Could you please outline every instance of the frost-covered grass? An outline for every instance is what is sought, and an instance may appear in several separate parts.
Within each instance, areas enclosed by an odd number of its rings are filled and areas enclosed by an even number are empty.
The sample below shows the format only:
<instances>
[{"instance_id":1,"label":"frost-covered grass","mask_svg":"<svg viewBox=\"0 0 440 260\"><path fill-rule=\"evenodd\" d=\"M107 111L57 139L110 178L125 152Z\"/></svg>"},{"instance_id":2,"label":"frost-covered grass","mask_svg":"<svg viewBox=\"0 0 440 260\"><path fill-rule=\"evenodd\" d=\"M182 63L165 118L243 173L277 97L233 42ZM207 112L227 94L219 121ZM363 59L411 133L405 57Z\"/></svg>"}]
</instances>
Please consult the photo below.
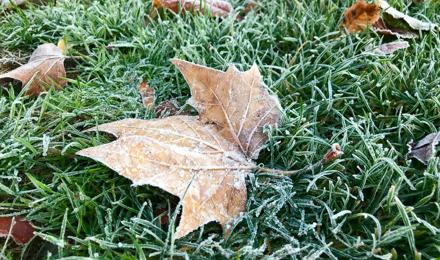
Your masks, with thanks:
<instances>
[{"instance_id":1,"label":"frost-covered grass","mask_svg":"<svg viewBox=\"0 0 440 260\"><path fill-rule=\"evenodd\" d=\"M0 91L0 215L23 215L38 227L37 237L24 248L0 240L0 254L8 258L60 258L74 256L97 258L136 259L172 257L253 259L268 256L279 258L355 258L392 257L396 259L431 258L440 256L440 159L434 158L427 167L406 158L407 143L440 129L440 38L438 32L426 34L410 42L411 47L390 57L376 56L367 51L384 40L371 32L348 36L339 32L342 12L352 2L340 0L298 0L259 1L261 6L242 21L190 15L182 17L167 13L150 18L150 0L81 1L70 0L0 13L0 60L10 65L23 60L40 44L66 37L71 45L70 55L81 57L68 65L70 82L62 91L45 93L36 98L26 97L12 88ZM132 188L129 181L99 163L73 155L80 149L108 142L108 136L81 133L84 129L97 124L125 118L153 118L153 112L143 109L136 86L143 78L155 89L158 101L174 99L183 106L189 95L188 85L168 60L175 57L221 69L233 63L243 71L255 63L260 67L266 84L280 99L286 113L282 126L270 133L271 138L258 161L268 167L287 170L302 168L319 160L332 143L340 143L345 153L343 157L315 171L291 177L261 174L248 178L248 212L234 222L233 232L225 239L218 224L210 224L177 241L171 239L169 224L161 225L160 217L169 213L174 217L176 198L162 191L147 186ZM420 5L409 5L409 1L395 1L391 4L422 19L440 23L440 3L429 0ZM232 3L238 10L244 7L245 1L237 0Z\"/></svg>"}]
</instances>

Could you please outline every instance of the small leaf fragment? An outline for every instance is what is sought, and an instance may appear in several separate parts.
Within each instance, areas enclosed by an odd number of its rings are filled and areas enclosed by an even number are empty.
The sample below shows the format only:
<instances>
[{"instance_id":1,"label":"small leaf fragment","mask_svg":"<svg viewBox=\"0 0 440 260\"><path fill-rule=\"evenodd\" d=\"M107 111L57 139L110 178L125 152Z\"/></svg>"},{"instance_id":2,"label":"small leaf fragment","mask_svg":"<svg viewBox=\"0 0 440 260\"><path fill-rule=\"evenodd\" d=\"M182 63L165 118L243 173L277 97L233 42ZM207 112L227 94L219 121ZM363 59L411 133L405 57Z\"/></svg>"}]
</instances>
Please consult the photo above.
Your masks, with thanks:
<instances>
[{"instance_id":1,"label":"small leaf fragment","mask_svg":"<svg viewBox=\"0 0 440 260\"><path fill-rule=\"evenodd\" d=\"M424 164L427 165L430 159L434 156L435 156L435 149L438 144L439 144L440 140L440 132L436 132L438 133L432 133L428 135L416 143L409 144L409 148L408 157L410 158L414 158L418 160Z\"/></svg>"},{"instance_id":2,"label":"small leaf fragment","mask_svg":"<svg viewBox=\"0 0 440 260\"><path fill-rule=\"evenodd\" d=\"M57 44L57 46L61 51L61 52L63 55L67 53L68 47L67 38L66 40L63 36L63 38L60 38Z\"/></svg>"},{"instance_id":3,"label":"small leaf fragment","mask_svg":"<svg viewBox=\"0 0 440 260\"><path fill-rule=\"evenodd\" d=\"M187 11L200 13L204 14L206 10L214 16L226 16L230 14L233 10L232 6L228 1L222 0L153 0L153 7L158 8L163 8L168 9L178 14L180 7L183 12L187 12Z\"/></svg>"},{"instance_id":4,"label":"small leaf fragment","mask_svg":"<svg viewBox=\"0 0 440 260\"><path fill-rule=\"evenodd\" d=\"M368 27L373 25L379 20L381 13L380 6L374 3L370 4L363 0L359 0L351 6L345 11L343 24L349 33L360 32L364 30Z\"/></svg>"},{"instance_id":5,"label":"small leaf fragment","mask_svg":"<svg viewBox=\"0 0 440 260\"><path fill-rule=\"evenodd\" d=\"M337 143L333 144L332 143L331 149L324 155L323 159L323 163L326 163L337 159L343 155L344 153L341 148L341 146Z\"/></svg>"},{"instance_id":6,"label":"small leaf fragment","mask_svg":"<svg viewBox=\"0 0 440 260\"><path fill-rule=\"evenodd\" d=\"M373 52L379 55L388 55L392 54L396 51L402 49L408 48L409 47L409 43L406 41L395 41L393 42L386 43L379 45L375 50L374 48Z\"/></svg>"},{"instance_id":7,"label":"small leaf fragment","mask_svg":"<svg viewBox=\"0 0 440 260\"><path fill-rule=\"evenodd\" d=\"M143 81L145 82L141 82L138 87L142 100L144 107L148 109L152 109L154 107L155 95L154 97L155 92L154 89L149 86L147 82Z\"/></svg>"},{"instance_id":8,"label":"small leaf fragment","mask_svg":"<svg viewBox=\"0 0 440 260\"><path fill-rule=\"evenodd\" d=\"M177 105L173 103L174 102L170 100L166 100L161 102L156 106L155 111L155 113L156 117L169 116L173 116L177 114L179 109L178 109Z\"/></svg>"},{"instance_id":9,"label":"small leaf fragment","mask_svg":"<svg viewBox=\"0 0 440 260\"><path fill-rule=\"evenodd\" d=\"M36 49L31 56L27 64L25 64L7 73L0 75L0 84L4 84L16 80L21 82L23 86L29 84L26 94L29 95L37 95L43 91L45 91L47 86L53 86L58 89L65 85L66 81L64 78L66 77L66 72L64 66L65 57L62 53L62 50L53 44L43 44Z\"/></svg>"},{"instance_id":10,"label":"small leaf fragment","mask_svg":"<svg viewBox=\"0 0 440 260\"><path fill-rule=\"evenodd\" d=\"M27 221L21 217L0 217L0 237L6 237L10 234L13 239L16 243L20 245L25 244L31 240L34 236L34 228L31 223Z\"/></svg>"}]
</instances>

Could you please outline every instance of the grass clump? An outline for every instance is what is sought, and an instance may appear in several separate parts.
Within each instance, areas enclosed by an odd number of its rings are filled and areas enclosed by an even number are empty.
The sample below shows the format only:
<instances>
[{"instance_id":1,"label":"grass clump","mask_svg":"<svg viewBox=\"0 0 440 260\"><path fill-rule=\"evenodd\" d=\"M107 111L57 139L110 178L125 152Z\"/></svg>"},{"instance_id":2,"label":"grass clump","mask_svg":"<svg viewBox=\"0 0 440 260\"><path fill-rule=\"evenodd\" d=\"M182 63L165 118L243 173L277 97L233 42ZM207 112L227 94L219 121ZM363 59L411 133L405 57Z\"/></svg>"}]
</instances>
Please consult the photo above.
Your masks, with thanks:
<instances>
[{"instance_id":1,"label":"grass clump","mask_svg":"<svg viewBox=\"0 0 440 260\"><path fill-rule=\"evenodd\" d=\"M151 1L126 0L104 1L69 0L0 13L0 53L14 54L20 60L40 44L66 37L71 45L71 54L82 58L68 68L70 83L60 92L49 91L33 99L11 88L0 91L0 215L23 215L38 227L37 238L25 247L3 246L0 252L5 258L57 258L80 256L95 258L144 259L151 257L220 258L332 258L390 258L399 259L434 258L440 256L440 185L439 158L432 159L427 167L406 158L407 143L438 130L440 123L440 38L438 32L428 33L410 42L411 47L388 57L378 57L365 50L380 43L382 39L371 32L348 36L338 32L342 13L350 3L346 1L260 1L261 7L238 22L232 17L224 19L192 15L178 16L167 12L150 19ZM153 114L142 107L136 86L144 78L155 89L158 101L173 99L183 105L189 95L188 85L168 60L175 57L223 70L232 63L241 69L248 69L254 62L260 67L266 84L280 99L285 111L282 127L270 132L270 141L258 162L277 169L298 169L317 162L333 143L340 143L345 153L342 158L313 172L290 177L259 174L248 179L248 211L233 223L233 230L229 237L223 238L220 228L213 223L178 241L171 240L169 225L161 225L161 216L172 212L177 198L148 186L133 188L128 181L98 163L74 155L78 150L108 142L108 137L82 133L87 127L124 118L152 118ZM392 5L439 23L440 5L434 3L406 6L401 1L391 1ZM237 0L232 4L239 9L245 7L245 1Z\"/></svg>"}]
</instances>

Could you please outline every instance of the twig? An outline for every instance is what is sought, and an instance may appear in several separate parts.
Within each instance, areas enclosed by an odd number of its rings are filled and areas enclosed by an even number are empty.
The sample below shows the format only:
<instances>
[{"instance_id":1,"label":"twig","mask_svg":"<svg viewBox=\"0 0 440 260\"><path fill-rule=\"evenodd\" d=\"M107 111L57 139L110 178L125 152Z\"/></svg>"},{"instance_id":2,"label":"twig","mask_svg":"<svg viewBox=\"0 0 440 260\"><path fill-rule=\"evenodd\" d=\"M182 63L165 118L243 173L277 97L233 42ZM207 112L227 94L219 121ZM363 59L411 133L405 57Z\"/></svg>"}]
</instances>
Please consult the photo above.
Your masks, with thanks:
<instances>
[{"instance_id":1,"label":"twig","mask_svg":"<svg viewBox=\"0 0 440 260\"><path fill-rule=\"evenodd\" d=\"M288 171L282 170L272 169L270 168L260 167L257 172L259 173L262 172L277 174L282 175L289 176L315 170L316 169L322 166L327 163L336 159L343 155L343 151L341 149L340 145L336 143L337 144L333 144L331 149L325 154L321 160L311 165L309 165L301 169Z\"/></svg>"}]
</instances>

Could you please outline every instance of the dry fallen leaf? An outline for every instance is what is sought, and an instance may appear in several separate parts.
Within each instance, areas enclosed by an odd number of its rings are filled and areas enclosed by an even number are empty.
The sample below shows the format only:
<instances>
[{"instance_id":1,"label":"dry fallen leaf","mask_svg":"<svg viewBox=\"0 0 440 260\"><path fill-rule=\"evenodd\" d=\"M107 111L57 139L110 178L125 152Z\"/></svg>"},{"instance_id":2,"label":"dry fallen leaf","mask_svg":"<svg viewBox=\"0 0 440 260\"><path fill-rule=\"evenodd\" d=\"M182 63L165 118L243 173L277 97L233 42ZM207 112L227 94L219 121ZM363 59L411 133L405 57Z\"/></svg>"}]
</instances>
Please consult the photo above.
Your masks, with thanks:
<instances>
[{"instance_id":1,"label":"dry fallen leaf","mask_svg":"<svg viewBox=\"0 0 440 260\"><path fill-rule=\"evenodd\" d=\"M179 7L183 11L199 12L204 13L205 10L211 13L215 16L226 16L230 14L233 10L232 6L228 1L222 0L153 0L153 6L156 8L163 8L168 9L176 13L180 12L179 11Z\"/></svg>"},{"instance_id":2,"label":"dry fallen leaf","mask_svg":"<svg viewBox=\"0 0 440 260\"><path fill-rule=\"evenodd\" d=\"M378 33L378 34L385 35L393 36L401 38L408 39L417 38L418 34L412 31L408 31L407 29L392 28L388 25L385 23L384 19L380 18L374 25L374 31Z\"/></svg>"},{"instance_id":3,"label":"dry fallen leaf","mask_svg":"<svg viewBox=\"0 0 440 260\"><path fill-rule=\"evenodd\" d=\"M379 34L388 35L404 38L414 38L418 37L418 31L427 31L432 30L437 27L436 25L428 22L424 22L409 16L390 6L388 2L384 0L378 1L370 4L365 2L364 0L359 0L354 4L348 8L344 14L344 25L349 33L360 32L370 26Z\"/></svg>"},{"instance_id":4,"label":"dry fallen leaf","mask_svg":"<svg viewBox=\"0 0 440 260\"><path fill-rule=\"evenodd\" d=\"M194 116L172 116L167 118L154 120L144 120L128 119L98 126L92 130L103 131L114 135L119 138L111 143L79 151L78 155L85 156L101 162L120 174L132 180L135 186L147 184L158 187L180 198L183 209L180 223L175 234L178 239L210 221L217 221L224 227L229 221L245 210L246 200L246 188L245 177L257 167L246 155L257 154L267 136L261 131L264 125L277 125L281 112L277 99L269 95L260 82L261 78L255 65L250 71L242 73L231 67L226 73L178 60L173 61L185 76L190 86L203 121ZM207 95L201 95L200 91L212 93Z\"/></svg>"},{"instance_id":5,"label":"dry fallen leaf","mask_svg":"<svg viewBox=\"0 0 440 260\"><path fill-rule=\"evenodd\" d=\"M20 217L0 217L0 237L6 237L10 234L14 241L18 244L24 244L30 241L34 236L34 229L32 225L27 221ZM11 227L12 224L12 229Z\"/></svg>"},{"instance_id":6,"label":"dry fallen leaf","mask_svg":"<svg viewBox=\"0 0 440 260\"><path fill-rule=\"evenodd\" d=\"M275 125L279 120L281 116L281 107L276 97L270 95L262 84L261 76L256 64L249 71L243 72L238 71L235 66L230 66L226 72L220 71L202 66L179 60L171 61L177 66L190 86L192 98L187 102L197 109L203 122L215 123L220 129L221 133L226 139L239 145L241 151L247 156L252 159L256 159L263 144L267 141L267 136L263 132L263 125Z\"/></svg>"},{"instance_id":7,"label":"dry fallen leaf","mask_svg":"<svg viewBox=\"0 0 440 260\"><path fill-rule=\"evenodd\" d=\"M395 41L393 42L386 43L379 45L375 50L374 48L373 52L380 55L388 55L392 54L396 51L402 49L404 49L409 47L409 43L405 41Z\"/></svg>"},{"instance_id":8,"label":"dry fallen leaf","mask_svg":"<svg viewBox=\"0 0 440 260\"><path fill-rule=\"evenodd\" d=\"M411 158L415 158L424 164L427 165L429 161L435 154L435 147L439 144L440 140L440 132L436 133L431 133L415 144L414 143L409 145L409 149L408 156Z\"/></svg>"},{"instance_id":9,"label":"dry fallen leaf","mask_svg":"<svg viewBox=\"0 0 440 260\"><path fill-rule=\"evenodd\" d=\"M351 6L345 11L343 24L349 33L360 32L364 30L368 27L373 25L379 20L381 13L380 6L374 3L371 4L366 2L363 0L359 0Z\"/></svg>"},{"instance_id":10,"label":"dry fallen leaf","mask_svg":"<svg viewBox=\"0 0 440 260\"><path fill-rule=\"evenodd\" d=\"M405 14L390 6L388 2L384 0L380 1L380 6L384 13L387 17L384 17L387 23L393 23L393 21L387 21L390 17L395 20L401 20L401 22L403 22L413 30L417 31L421 30L422 31L428 31L433 29L437 26L436 25L429 22L424 22L417 19L409 16Z\"/></svg>"},{"instance_id":11,"label":"dry fallen leaf","mask_svg":"<svg viewBox=\"0 0 440 260\"><path fill-rule=\"evenodd\" d=\"M45 91L47 86L53 86L57 88L61 88L66 83L65 79L66 75L64 64L65 57L57 46L53 44L43 44L36 49L31 56L27 64L25 64L16 69L1 75L0 76L0 85L14 80L17 80L21 82L23 86L29 84L26 94L31 95L37 95L43 91Z\"/></svg>"},{"instance_id":12,"label":"dry fallen leaf","mask_svg":"<svg viewBox=\"0 0 440 260\"><path fill-rule=\"evenodd\" d=\"M147 82L141 82L138 87L139 91L141 95L142 100L144 107L148 109L152 109L154 106L154 102L155 98L154 96L155 92L154 89L149 86Z\"/></svg>"}]
</instances>

